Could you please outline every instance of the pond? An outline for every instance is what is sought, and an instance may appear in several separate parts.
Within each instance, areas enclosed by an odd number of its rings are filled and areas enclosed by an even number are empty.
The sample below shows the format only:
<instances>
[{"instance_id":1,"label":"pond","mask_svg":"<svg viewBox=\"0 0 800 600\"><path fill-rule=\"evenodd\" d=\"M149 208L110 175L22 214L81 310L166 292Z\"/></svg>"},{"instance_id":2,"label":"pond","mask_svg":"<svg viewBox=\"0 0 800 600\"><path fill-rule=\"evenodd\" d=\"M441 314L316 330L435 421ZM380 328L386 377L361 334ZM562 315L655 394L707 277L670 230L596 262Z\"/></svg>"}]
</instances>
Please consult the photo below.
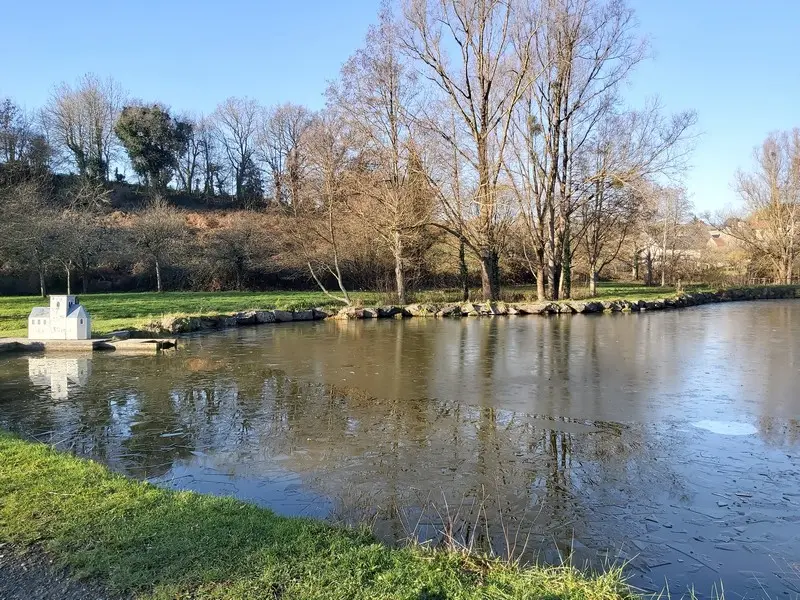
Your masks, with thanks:
<instances>
[{"instance_id":1,"label":"pond","mask_svg":"<svg viewBox=\"0 0 800 600\"><path fill-rule=\"evenodd\" d=\"M769 301L712 305L650 314L300 323L247 328L190 337L179 352L146 357L109 354L19 356L0 360L0 426L108 464L113 470L171 488L232 495L288 515L304 515L347 524L367 522L381 539L394 544L412 538L459 545L525 560L568 561L588 569L624 562L635 587L681 593L693 584L700 595L708 595L719 582L736 597L797 597L800 583L800 301Z\"/></svg>"}]
</instances>

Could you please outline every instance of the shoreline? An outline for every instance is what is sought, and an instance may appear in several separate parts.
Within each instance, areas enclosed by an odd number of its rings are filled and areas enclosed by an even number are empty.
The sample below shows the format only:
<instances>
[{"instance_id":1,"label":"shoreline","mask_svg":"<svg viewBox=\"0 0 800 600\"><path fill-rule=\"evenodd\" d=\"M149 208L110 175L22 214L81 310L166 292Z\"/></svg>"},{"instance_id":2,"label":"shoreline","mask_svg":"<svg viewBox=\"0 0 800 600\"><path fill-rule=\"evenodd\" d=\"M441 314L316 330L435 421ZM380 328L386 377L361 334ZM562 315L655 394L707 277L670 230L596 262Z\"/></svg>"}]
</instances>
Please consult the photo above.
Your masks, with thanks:
<instances>
[{"instance_id":1,"label":"shoreline","mask_svg":"<svg viewBox=\"0 0 800 600\"><path fill-rule=\"evenodd\" d=\"M347 306L334 313L318 308L299 310L250 310L227 314L198 316L192 315L172 315L153 321L143 328L117 332L132 337L146 337L156 335L173 335L257 325L323 320L328 319L341 320L425 318L451 318L540 315L626 313L678 309L714 303L726 302L800 298L800 286L766 286L730 288L706 292L687 292L652 300L628 300L624 299L606 300L570 300L535 302L474 302L416 303L403 306L393 305L370 307Z\"/></svg>"},{"instance_id":2,"label":"shoreline","mask_svg":"<svg viewBox=\"0 0 800 600\"><path fill-rule=\"evenodd\" d=\"M347 529L308 518L279 516L269 510L228 497L168 490L116 474L95 461L60 452L40 443L25 441L0 430L0 534L0 543L16 557L45 556L58 568L66 568L70 578L124 597L217 599L228 600L249 598L314 599L332 598L395 599L446 598L454 600L500 599L555 598L617 600L636 598L618 566L597 574L585 574L573 567L518 566L496 559L450 550L439 550L413 544L395 548L380 543L367 530Z\"/></svg>"},{"instance_id":3,"label":"shoreline","mask_svg":"<svg viewBox=\"0 0 800 600\"><path fill-rule=\"evenodd\" d=\"M800 298L800 285L725 288L714 291L693 291L652 299L597 299L532 302L420 302L407 305L363 306L346 306L337 311L325 308L309 308L294 310L256 309L227 313L201 314L170 314L139 324L107 333L100 338L93 338L93 342L105 342L102 349L111 350L145 349L145 344L136 342L151 341L150 349L160 341L184 334L225 330L239 327L292 322L318 321L327 319L342 320L426 318L458 318L512 316L591 315L615 313L632 313L679 309L715 303ZM22 353L51 350L47 345L17 337L2 337L0 341L0 352ZM50 344L60 351L72 351L63 344Z\"/></svg>"}]
</instances>

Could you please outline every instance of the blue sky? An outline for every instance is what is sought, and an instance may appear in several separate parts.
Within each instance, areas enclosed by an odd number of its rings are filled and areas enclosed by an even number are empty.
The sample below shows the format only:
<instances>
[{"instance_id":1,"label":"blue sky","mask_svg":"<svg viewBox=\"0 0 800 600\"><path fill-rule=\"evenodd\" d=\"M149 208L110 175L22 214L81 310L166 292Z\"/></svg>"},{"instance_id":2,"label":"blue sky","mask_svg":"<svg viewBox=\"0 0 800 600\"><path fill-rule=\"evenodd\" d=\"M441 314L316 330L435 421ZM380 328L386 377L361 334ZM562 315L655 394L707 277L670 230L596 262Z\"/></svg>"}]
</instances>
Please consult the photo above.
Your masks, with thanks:
<instances>
[{"instance_id":1,"label":"blue sky","mask_svg":"<svg viewBox=\"0 0 800 600\"><path fill-rule=\"evenodd\" d=\"M4 33L0 40L0 56L6 57L0 70L0 96L9 95L28 108L41 107L55 82L74 80L86 71L115 77L134 96L147 101L162 101L177 110L209 112L228 95L250 96L265 104L289 101L321 108L326 81L335 77L342 63L359 46L378 9L379 0L314 0L287 2L277 0L210 2L206 0L139 0L135 2L41 0L37 2L10 2L3 8ZM752 149L771 131L800 125L800 1L784 0L628 0L636 10L643 34L651 39L654 57L637 70L626 93L634 106L650 95L659 94L668 110L696 109L701 135L686 182L698 212L714 210L737 201L730 184L736 168L749 165Z\"/></svg>"}]
</instances>

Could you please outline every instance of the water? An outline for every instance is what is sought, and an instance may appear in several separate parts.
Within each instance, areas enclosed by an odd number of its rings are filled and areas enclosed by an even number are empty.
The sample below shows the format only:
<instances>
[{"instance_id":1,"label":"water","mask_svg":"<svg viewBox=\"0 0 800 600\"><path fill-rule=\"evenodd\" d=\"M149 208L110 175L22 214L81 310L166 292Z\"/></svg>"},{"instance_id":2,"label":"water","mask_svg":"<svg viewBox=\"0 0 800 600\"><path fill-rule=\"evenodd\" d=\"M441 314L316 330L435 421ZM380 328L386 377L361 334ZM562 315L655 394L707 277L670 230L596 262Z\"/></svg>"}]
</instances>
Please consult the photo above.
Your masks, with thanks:
<instances>
[{"instance_id":1,"label":"water","mask_svg":"<svg viewBox=\"0 0 800 600\"><path fill-rule=\"evenodd\" d=\"M687 310L627 315L302 323L241 329L190 338L182 351L158 356L23 356L0 360L0 426L101 461L117 471L168 487L237 496L289 515L306 515L343 523L370 522L381 538L391 543L414 537L440 543L446 537L475 549L554 562L564 559L591 568L626 560L632 583L648 591L668 586L678 595L690 586L707 595L720 580L733 597L800 597L800 301L707 305Z\"/></svg>"}]
</instances>

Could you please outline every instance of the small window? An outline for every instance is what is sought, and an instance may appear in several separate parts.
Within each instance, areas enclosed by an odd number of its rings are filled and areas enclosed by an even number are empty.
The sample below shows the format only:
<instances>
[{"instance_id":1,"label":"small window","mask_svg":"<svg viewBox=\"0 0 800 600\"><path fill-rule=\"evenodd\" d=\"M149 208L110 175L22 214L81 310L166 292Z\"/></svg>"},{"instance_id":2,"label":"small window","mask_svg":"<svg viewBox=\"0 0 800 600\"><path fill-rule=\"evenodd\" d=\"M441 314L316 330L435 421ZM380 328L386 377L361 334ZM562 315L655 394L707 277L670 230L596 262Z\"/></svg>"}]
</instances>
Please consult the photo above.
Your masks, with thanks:
<instances>
[{"instance_id":1,"label":"small window","mask_svg":"<svg viewBox=\"0 0 800 600\"><path fill-rule=\"evenodd\" d=\"M84 322L83 319L80 319L80 323L82 326Z\"/></svg>"}]
</instances>

